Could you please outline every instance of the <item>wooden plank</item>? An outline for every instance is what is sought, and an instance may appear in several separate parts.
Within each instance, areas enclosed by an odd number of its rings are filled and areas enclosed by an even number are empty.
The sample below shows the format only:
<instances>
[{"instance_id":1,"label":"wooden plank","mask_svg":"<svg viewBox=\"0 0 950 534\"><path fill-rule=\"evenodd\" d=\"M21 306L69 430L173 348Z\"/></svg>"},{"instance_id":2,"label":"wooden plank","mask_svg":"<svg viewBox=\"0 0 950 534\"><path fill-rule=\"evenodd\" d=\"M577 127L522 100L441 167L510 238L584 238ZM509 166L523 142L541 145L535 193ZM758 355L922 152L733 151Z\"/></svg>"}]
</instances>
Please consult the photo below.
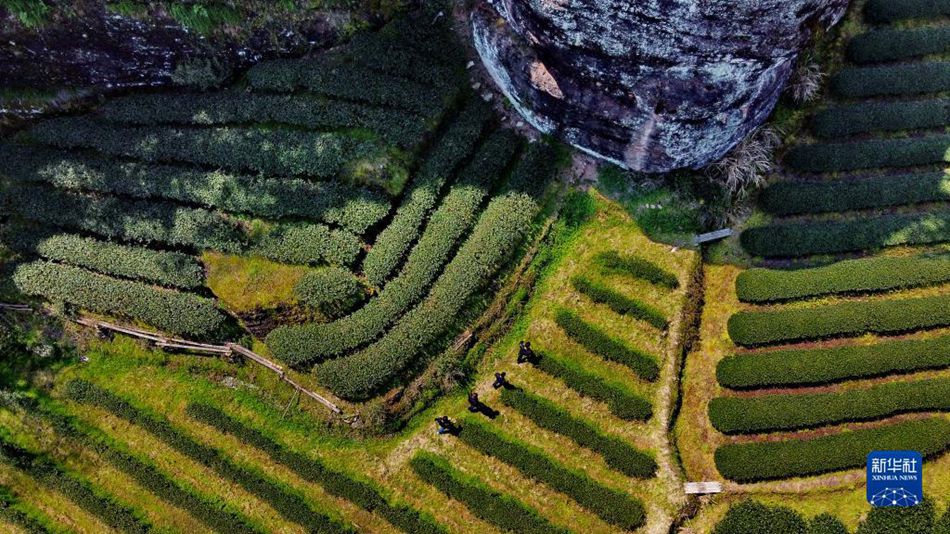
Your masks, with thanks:
<instances>
[{"instance_id":1,"label":"wooden plank","mask_svg":"<svg viewBox=\"0 0 950 534\"><path fill-rule=\"evenodd\" d=\"M694 239L694 244L700 244L725 238L733 235L733 230L729 228L727 228L697 235Z\"/></svg>"},{"instance_id":2,"label":"wooden plank","mask_svg":"<svg viewBox=\"0 0 950 534\"><path fill-rule=\"evenodd\" d=\"M715 481L706 481L702 482L688 482L684 484L684 490L686 494L713 494L722 492L722 486L721 482Z\"/></svg>"}]
</instances>

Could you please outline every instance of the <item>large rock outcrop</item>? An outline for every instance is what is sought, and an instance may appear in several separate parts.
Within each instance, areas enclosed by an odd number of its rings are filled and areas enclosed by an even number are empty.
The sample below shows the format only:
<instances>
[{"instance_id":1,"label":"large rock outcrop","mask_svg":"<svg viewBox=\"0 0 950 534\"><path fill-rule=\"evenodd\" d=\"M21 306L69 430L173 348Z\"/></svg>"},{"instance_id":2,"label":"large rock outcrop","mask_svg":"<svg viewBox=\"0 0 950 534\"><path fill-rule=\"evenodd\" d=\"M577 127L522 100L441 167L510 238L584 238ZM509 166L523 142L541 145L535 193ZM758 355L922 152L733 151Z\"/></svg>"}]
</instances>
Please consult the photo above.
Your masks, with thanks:
<instances>
[{"instance_id":1,"label":"large rock outcrop","mask_svg":"<svg viewBox=\"0 0 950 534\"><path fill-rule=\"evenodd\" d=\"M685 167L699 167L718 159L768 117L791 73L797 56L815 29L836 24L847 7L848 0L482 0L472 14L475 46L491 76L525 119L542 132L554 134L578 148L635 170L659 172Z\"/></svg>"}]
</instances>

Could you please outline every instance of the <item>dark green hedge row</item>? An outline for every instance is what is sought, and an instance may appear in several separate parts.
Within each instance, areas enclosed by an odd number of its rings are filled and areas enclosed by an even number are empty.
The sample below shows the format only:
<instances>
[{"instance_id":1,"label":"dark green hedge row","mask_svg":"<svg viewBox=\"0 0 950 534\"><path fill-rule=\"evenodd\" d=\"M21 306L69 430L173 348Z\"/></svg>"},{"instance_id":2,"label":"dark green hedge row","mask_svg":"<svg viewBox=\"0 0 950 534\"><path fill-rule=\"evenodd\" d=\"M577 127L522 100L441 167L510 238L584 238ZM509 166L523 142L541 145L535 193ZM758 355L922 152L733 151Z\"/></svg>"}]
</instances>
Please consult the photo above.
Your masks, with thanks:
<instances>
[{"instance_id":1,"label":"dark green hedge row","mask_svg":"<svg viewBox=\"0 0 950 534\"><path fill-rule=\"evenodd\" d=\"M548 374L565 382L567 386L581 395L606 403L610 411L619 418L631 421L647 421L652 415L652 406L648 400L627 390L625 386L615 383L611 383L596 375L591 374L564 360L554 357L549 354L544 354L536 364L539 369Z\"/></svg>"},{"instance_id":2,"label":"dark green hedge row","mask_svg":"<svg viewBox=\"0 0 950 534\"><path fill-rule=\"evenodd\" d=\"M366 294L364 287L360 281L352 272L342 268L331 266L314 271L310 271L303 275L294 286L294 292L298 299L306 304L316 308L331 316L336 316L350 310L364 298Z\"/></svg>"},{"instance_id":3,"label":"dark green hedge row","mask_svg":"<svg viewBox=\"0 0 950 534\"><path fill-rule=\"evenodd\" d=\"M916 505L907 507L890 506L880 507L871 507L866 517L858 526L856 534L889 534L899 532L903 534L945 534L950 533L950 513L945 513L941 519L937 521L934 503L929 497L925 496L923 500Z\"/></svg>"},{"instance_id":4,"label":"dark green hedge row","mask_svg":"<svg viewBox=\"0 0 950 534\"><path fill-rule=\"evenodd\" d=\"M461 440L482 453L495 458L514 467L527 477L547 485L569 496L582 506L609 523L628 530L639 528L645 521L645 511L641 502L620 491L609 488L602 485L583 474L569 469L550 459L541 452L523 444L502 436L475 420L466 420L459 435Z\"/></svg>"},{"instance_id":5,"label":"dark green hedge row","mask_svg":"<svg viewBox=\"0 0 950 534\"><path fill-rule=\"evenodd\" d=\"M950 210L933 210L925 213L891 214L868 216L850 220L791 223L777 223L748 229L742 232L740 239L743 247L753 256L774 257L788 257L870 250L899 245L920 245L950 240Z\"/></svg>"},{"instance_id":6,"label":"dark green hedge row","mask_svg":"<svg viewBox=\"0 0 950 534\"><path fill-rule=\"evenodd\" d=\"M864 98L876 96L907 95L930 93L938 93L950 90L950 62L923 62L874 67L853 67L844 69L831 78L831 88L838 96L846 98Z\"/></svg>"},{"instance_id":7,"label":"dark green hedge row","mask_svg":"<svg viewBox=\"0 0 950 534\"><path fill-rule=\"evenodd\" d=\"M734 314L728 321L728 332L734 343L751 346L818 339L835 336L854 336L869 333L882 334L904 332L950 325L950 294L937 296L866 302L847 302L810 308L788 309L773 311L745 311Z\"/></svg>"},{"instance_id":8,"label":"dark green hedge row","mask_svg":"<svg viewBox=\"0 0 950 534\"><path fill-rule=\"evenodd\" d=\"M866 15L872 22L892 22L904 19L937 17L950 15L950 0L870 0L866 6Z\"/></svg>"},{"instance_id":9,"label":"dark green hedge row","mask_svg":"<svg viewBox=\"0 0 950 534\"><path fill-rule=\"evenodd\" d=\"M420 25L419 20L413 17L400 17L390 22L379 31L382 36L404 45L414 50L420 55L432 61L452 67L463 65L468 58L467 54L446 16L440 15L447 6L441 2L428 2L422 6L421 16L435 22Z\"/></svg>"},{"instance_id":10,"label":"dark green hedge row","mask_svg":"<svg viewBox=\"0 0 950 534\"><path fill-rule=\"evenodd\" d=\"M371 484L355 479L346 474L332 470L323 464L320 460L289 450L261 432L231 417L215 407L205 404L191 404L186 407L186 414L220 431L237 437L241 442L257 448L269 455L273 460L285 466L302 478L320 485L327 493L349 501L371 513L375 512L403 531L412 534L433 534L445 532L443 528L433 522L431 518L424 516L417 511L403 505L393 505Z\"/></svg>"},{"instance_id":11,"label":"dark green hedge row","mask_svg":"<svg viewBox=\"0 0 950 534\"><path fill-rule=\"evenodd\" d=\"M830 348L786 350L730 355L720 361L717 367L717 379L722 386L737 389L825 384L850 379L866 378L891 374L950 367L950 335L931 339L907 340L882 342L872 345L854 345Z\"/></svg>"},{"instance_id":12,"label":"dark green hedge row","mask_svg":"<svg viewBox=\"0 0 950 534\"><path fill-rule=\"evenodd\" d=\"M571 339L589 351L609 361L621 363L645 380L652 381L656 379L659 373L656 357L629 347L625 344L613 338L598 328L588 323L572 312L565 309L559 309L555 316L555 321L567 335Z\"/></svg>"},{"instance_id":13,"label":"dark green hedge row","mask_svg":"<svg viewBox=\"0 0 950 534\"><path fill-rule=\"evenodd\" d=\"M205 338L218 338L225 333L228 319L212 300L192 294L154 287L146 284L112 278L71 266L47 262L33 262L18 266L13 275L13 280L19 290L28 295L40 296L52 302L66 302L94 312L125 317L150 324L162 330L176 334Z\"/></svg>"},{"instance_id":14,"label":"dark green hedge row","mask_svg":"<svg viewBox=\"0 0 950 534\"><path fill-rule=\"evenodd\" d=\"M392 324L423 297L450 257L460 239L468 232L474 223L484 200L513 157L518 146L518 138L511 131L498 131L482 146L443 199L442 204L432 215L420 239L409 255L399 275L388 282L376 298L349 316L333 322L280 327L267 336L267 342L274 354L287 363L297 366L326 360L366 344L377 338Z\"/></svg>"},{"instance_id":15,"label":"dark green hedge row","mask_svg":"<svg viewBox=\"0 0 950 534\"><path fill-rule=\"evenodd\" d=\"M950 145L950 135L928 135L930 136L898 139L880 139L860 141L799 145L790 150L784 161L795 170L805 172L832 172L889 167L907 167L948 162L947 150Z\"/></svg>"},{"instance_id":16,"label":"dark green hedge row","mask_svg":"<svg viewBox=\"0 0 950 534\"><path fill-rule=\"evenodd\" d=\"M273 219L288 217L310 218L333 223L360 234L389 214L390 203L384 194L336 181L317 182L291 178L272 179L259 176L229 174L219 171L208 172L180 166L119 162L101 157L85 157L36 146L0 145L0 156L6 163L1 174L16 180L26 182L46 182L58 188L113 193L139 198L158 198L178 201Z\"/></svg>"},{"instance_id":17,"label":"dark green hedge row","mask_svg":"<svg viewBox=\"0 0 950 534\"><path fill-rule=\"evenodd\" d=\"M401 318L382 339L361 352L321 364L314 369L320 381L341 397L353 400L365 399L395 379L406 367L422 358L426 348L449 335L457 326L457 318L477 292L493 279L530 230L532 222L540 209L538 198L516 190L504 190L490 201L469 236L420 304ZM552 147L546 144L536 144L518 164L511 181L534 187L548 183L556 165Z\"/></svg>"},{"instance_id":18,"label":"dark green hedge row","mask_svg":"<svg viewBox=\"0 0 950 534\"><path fill-rule=\"evenodd\" d=\"M335 52L345 59L378 72L411 80L427 86L442 88L459 85L463 82L461 62L451 66L440 63L432 57L421 54L408 43L408 36L403 37L390 34L363 32Z\"/></svg>"},{"instance_id":19,"label":"dark green hedge row","mask_svg":"<svg viewBox=\"0 0 950 534\"><path fill-rule=\"evenodd\" d=\"M411 148L417 145L429 129L424 119L410 113L342 101L325 99L308 95L282 95L249 93L242 90L207 93L176 93L131 95L108 102L102 110L102 115L107 121L132 125L159 125L172 124L218 126L239 124L278 123L318 130L366 130L378 133L388 141L404 148Z\"/></svg>"},{"instance_id":20,"label":"dark green hedge row","mask_svg":"<svg viewBox=\"0 0 950 534\"><path fill-rule=\"evenodd\" d=\"M29 534L46 534L54 532L46 526L46 518L42 517L31 510L25 510L21 508L19 499L5 486L0 486L0 518L22 529Z\"/></svg>"},{"instance_id":21,"label":"dark green hedge row","mask_svg":"<svg viewBox=\"0 0 950 534\"><path fill-rule=\"evenodd\" d=\"M626 315L642 320L661 330L666 329L668 322L662 312L653 307L638 300L632 299L604 285L581 276L575 276L571 278L571 285L579 292L585 295L594 302L604 304L619 314Z\"/></svg>"},{"instance_id":22,"label":"dark green hedge row","mask_svg":"<svg viewBox=\"0 0 950 534\"><path fill-rule=\"evenodd\" d=\"M96 517L111 528L123 533L145 533L152 530L151 525L143 518L139 517L135 511L118 502L111 496L105 495L93 488L88 481L79 478L67 472L44 456L30 452L9 441L5 436L0 435L0 456L42 484L62 494L79 507Z\"/></svg>"},{"instance_id":23,"label":"dark green hedge row","mask_svg":"<svg viewBox=\"0 0 950 534\"><path fill-rule=\"evenodd\" d=\"M877 384L870 387L833 392L808 394L780 394L751 397L721 397L712 399L709 404L708 411L711 422L716 429L726 434L748 434L782 430L795 430L841 423L876 420L903 413L915 412L950 411L950 379L930 379L905 382L896 382Z\"/></svg>"},{"instance_id":24,"label":"dark green hedge row","mask_svg":"<svg viewBox=\"0 0 950 534\"><path fill-rule=\"evenodd\" d=\"M735 505L731 506L725 515L712 530L712 534L848 534L848 530L841 521L828 514L820 514L809 521L805 520L799 512L783 506L768 506L753 500L745 500Z\"/></svg>"},{"instance_id":25,"label":"dark green hedge row","mask_svg":"<svg viewBox=\"0 0 950 534\"><path fill-rule=\"evenodd\" d=\"M443 187L463 160L473 153L480 137L491 117L490 109L479 101L470 101L441 137L437 140L414 178L414 182L404 197L391 222L378 236L373 246L368 252L363 263L363 272L372 285L381 287L394 272L414 241L419 237L420 230L426 218L437 202Z\"/></svg>"},{"instance_id":26,"label":"dark green hedge row","mask_svg":"<svg viewBox=\"0 0 950 534\"><path fill-rule=\"evenodd\" d=\"M272 174L325 178L340 174L367 182L384 184L394 175L401 175L406 172L391 161L385 150L374 141L362 141L344 134L311 132L290 129L236 128L184 128L112 125L89 117L48 119L29 130L30 138L61 148L91 148L108 155L132 157L154 162L161 161L184 162ZM368 167L384 169L367 173L363 170Z\"/></svg>"},{"instance_id":27,"label":"dark green hedge row","mask_svg":"<svg viewBox=\"0 0 950 534\"><path fill-rule=\"evenodd\" d=\"M788 215L808 213L840 212L844 211L907 205L931 202L942 202L950 200L950 178L943 172L907 174L858 179L810 182L779 182L765 189L760 197L761 204L766 211L778 215Z\"/></svg>"},{"instance_id":28,"label":"dark green hedge row","mask_svg":"<svg viewBox=\"0 0 950 534\"><path fill-rule=\"evenodd\" d=\"M317 224L300 223L268 224L254 229L253 243L244 223L220 213L198 208L190 208L163 201L130 200L114 197L90 196L31 186L4 190L3 199L11 210L32 221L95 233L107 237L148 244L155 243L235 253L245 252L266 257L279 262L304 264L325 262L349 265L355 261L361 249L361 241L351 233Z\"/></svg>"},{"instance_id":29,"label":"dark green hedge row","mask_svg":"<svg viewBox=\"0 0 950 534\"><path fill-rule=\"evenodd\" d=\"M849 42L847 49L847 56L850 61L861 64L879 62L894 61L935 54L942 54L950 50L950 28L944 26L907 29L892 29L888 28L873 30L855 37Z\"/></svg>"},{"instance_id":30,"label":"dark green hedge row","mask_svg":"<svg viewBox=\"0 0 950 534\"><path fill-rule=\"evenodd\" d=\"M409 111L428 117L439 116L446 106L460 91L458 85L437 89L412 81L378 72L357 64L342 62L338 58L330 56L319 56L314 58L294 59L281 59L259 63L249 70L247 77L253 89L285 92L305 89L327 96Z\"/></svg>"},{"instance_id":31,"label":"dark green hedge row","mask_svg":"<svg viewBox=\"0 0 950 534\"><path fill-rule=\"evenodd\" d=\"M422 452L415 455L410 461L410 465L415 473L424 481L432 485L451 499L461 502L477 517L497 527L503 531L524 534L542 534L565 533L569 531L553 526L536 512L510 496L492 490L476 479L464 475L455 469L446 460L428 453Z\"/></svg>"},{"instance_id":32,"label":"dark green hedge row","mask_svg":"<svg viewBox=\"0 0 950 534\"><path fill-rule=\"evenodd\" d=\"M820 138L839 138L857 134L884 131L895 131L942 127L950 121L950 99L941 98L923 100L844 104L820 111L813 117L811 125L812 131Z\"/></svg>"},{"instance_id":33,"label":"dark green hedge row","mask_svg":"<svg viewBox=\"0 0 950 534\"><path fill-rule=\"evenodd\" d=\"M779 302L833 294L852 294L869 293L939 284L950 280L950 254L940 256L882 257L840 261L827 266L789 271L760 268L755 268L742 272L736 280L736 292L739 299L744 302L762 303Z\"/></svg>"},{"instance_id":34,"label":"dark green hedge row","mask_svg":"<svg viewBox=\"0 0 950 534\"><path fill-rule=\"evenodd\" d=\"M580 445L601 455L609 466L629 476L639 478L648 478L655 475L657 467L655 460L650 455L631 446L622 439L604 434L587 422L573 416L552 402L519 389L503 389L500 398L504 404L515 409L541 427L568 437Z\"/></svg>"},{"instance_id":35,"label":"dark green hedge row","mask_svg":"<svg viewBox=\"0 0 950 534\"><path fill-rule=\"evenodd\" d=\"M14 250L26 254L36 254L45 258L81 267L102 273L185 289L194 289L204 285L204 268L194 257L174 252L158 251L140 247L127 246L68 233L60 233L48 227L30 227L18 225L5 227L3 234L3 243Z\"/></svg>"},{"instance_id":36,"label":"dark green hedge row","mask_svg":"<svg viewBox=\"0 0 950 534\"><path fill-rule=\"evenodd\" d=\"M303 496L279 483L269 479L258 473L233 463L220 451L196 441L171 425L167 420L157 418L134 406L112 393L90 382L83 380L72 380L66 384L65 393L72 400L97 407L142 428L178 452L207 467L222 477L233 482L270 505L287 520L306 527L311 532L355 532L350 528L340 524L326 516L311 509Z\"/></svg>"},{"instance_id":37,"label":"dark green hedge row","mask_svg":"<svg viewBox=\"0 0 950 534\"><path fill-rule=\"evenodd\" d=\"M632 255L622 255L612 250L600 253L595 257L595 261L604 271L624 274L647 281L654 284L674 289L679 286L679 282L675 275L648 261Z\"/></svg>"},{"instance_id":38,"label":"dark green hedge row","mask_svg":"<svg viewBox=\"0 0 950 534\"><path fill-rule=\"evenodd\" d=\"M812 439L734 444L729 444L719 447L715 453L715 462L718 470L726 478L740 482L751 482L814 475L864 466L868 454L874 450L916 450L926 457L933 456L947 449L950 444L950 422L942 417L902 422L875 428L853 430Z\"/></svg>"}]
</instances>

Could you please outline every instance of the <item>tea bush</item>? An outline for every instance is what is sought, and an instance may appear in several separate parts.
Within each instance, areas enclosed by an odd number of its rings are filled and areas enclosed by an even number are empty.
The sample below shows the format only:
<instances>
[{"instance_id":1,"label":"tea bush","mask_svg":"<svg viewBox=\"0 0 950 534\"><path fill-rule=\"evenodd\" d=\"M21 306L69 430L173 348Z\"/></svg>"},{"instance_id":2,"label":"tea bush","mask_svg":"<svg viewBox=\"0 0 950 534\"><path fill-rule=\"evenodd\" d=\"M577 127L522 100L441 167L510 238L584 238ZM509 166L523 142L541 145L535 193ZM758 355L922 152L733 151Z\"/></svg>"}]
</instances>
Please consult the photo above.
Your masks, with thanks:
<instances>
[{"instance_id":1,"label":"tea bush","mask_svg":"<svg viewBox=\"0 0 950 534\"><path fill-rule=\"evenodd\" d=\"M833 92L843 98L865 98L877 96L897 96L944 92L950 89L950 62L920 62L882 66L845 68L831 78L830 86Z\"/></svg>"},{"instance_id":2,"label":"tea bush","mask_svg":"<svg viewBox=\"0 0 950 534\"><path fill-rule=\"evenodd\" d=\"M924 18L945 16L950 15L950 0L904 0L897 2L890 0L869 0L866 6L866 15L871 21L882 23L914 18Z\"/></svg>"},{"instance_id":3,"label":"tea bush","mask_svg":"<svg viewBox=\"0 0 950 534\"><path fill-rule=\"evenodd\" d=\"M950 121L950 99L936 99L884 102L863 102L852 104L843 104L820 111L813 117L811 125L812 131L819 137L832 139L858 134L885 131L895 131L931 128L941 128Z\"/></svg>"},{"instance_id":4,"label":"tea bush","mask_svg":"<svg viewBox=\"0 0 950 534\"><path fill-rule=\"evenodd\" d=\"M662 313L655 308L638 300L632 299L618 292L611 289L605 285L580 276L575 276L571 278L571 285L578 291L597 303L604 304L619 314L626 315L642 320L661 330L666 329L668 322Z\"/></svg>"},{"instance_id":5,"label":"tea bush","mask_svg":"<svg viewBox=\"0 0 950 534\"><path fill-rule=\"evenodd\" d=\"M894 61L909 59L921 56L944 53L950 49L950 28L939 26L932 27L905 29L892 29L888 28L872 30L852 38L847 47L847 58L854 63L868 63Z\"/></svg>"},{"instance_id":6,"label":"tea bush","mask_svg":"<svg viewBox=\"0 0 950 534\"><path fill-rule=\"evenodd\" d=\"M811 182L779 182L765 189L760 197L761 205L766 211L778 215L833 212L888 207L950 200L950 179L946 174L938 172L894 175L860 179Z\"/></svg>"},{"instance_id":7,"label":"tea bush","mask_svg":"<svg viewBox=\"0 0 950 534\"><path fill-rule=\"evenodd\" d=\"M654 284L673 289L679 287L679 281L675 276L649 261L630 255L622 255L612 250L599 253L594 260L605 272L623 274L647 281Z\"/></svg>"},{"instance_id":8,"label":"tea bush","mask_svg":"<svg viewBox=\"0 0 950 534\"><path fill-rule=\"evenodd\" d=\"M535 365L542 371L562 381L569 387L582 396L588 397L605 403L613 414L622 419L630 421L647 421L652 415L652 406L648 400L627 390L625 386L615 383L611 383L595 375L589 373L564 360L554 357L549 354L544 354Z\"/></svg>"},{"instance_id":9,"label":"tea bush","mask_svg":"<svg viewBox=\"0 0 950 534\"><path fill-rule=\"evenodd\" d=\"M335 266L305 273L294 286L294 292L301 301L330 315L337 315L351 309L364 298L365 292L361 283L350 271Z\"/></svg>"},{"instance_id":10,"label":"tea bush","mask_svg":"<svg viewBox=\"0 0 950 534\"><path fill-rule=\"evenodd\" d=\"M949 161L947 151L950 146L950 135L927 135L929 136L897 139L884 139L831 143L819 143L795 146L786 154L785 161L792 169L803 172L834 172L887 167L904 167L943 163Z\"/></svg>"},{"instance_id":11,"label":"tea bush","mask_svg":"<svg viewBox=\"0 0 950 534\"><path fill-rule=\"evenodd\" d=\"M621 342L616 340L598 328L588 323L572 312L565 309L559 309L555 316L555 321L567 335L571 339L593 353L607 360L619 363L629 368L642 378L649 381L656 380L659 373L656 357L631 348Z\"/></svg>"}]
</instances>

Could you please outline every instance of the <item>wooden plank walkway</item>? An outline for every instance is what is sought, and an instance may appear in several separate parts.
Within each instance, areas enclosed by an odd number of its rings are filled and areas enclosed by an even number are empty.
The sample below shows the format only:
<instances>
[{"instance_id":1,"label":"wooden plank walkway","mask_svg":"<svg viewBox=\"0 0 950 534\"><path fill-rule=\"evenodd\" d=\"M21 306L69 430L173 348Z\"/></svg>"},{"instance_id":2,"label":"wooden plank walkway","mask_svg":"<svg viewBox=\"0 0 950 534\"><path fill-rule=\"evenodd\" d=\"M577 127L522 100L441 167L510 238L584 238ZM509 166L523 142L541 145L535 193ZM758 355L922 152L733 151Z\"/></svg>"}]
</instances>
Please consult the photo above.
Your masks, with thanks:
<instances>
[{"instance_id":1,"label":"wooden plank walkway","mask_svg":"<svg viewBox=\"0 0 950 534\"><path fill-rule=\"evenodd\" d=\"M713 494L722 492L722 486L721 482L713 481L706 481L702 482L690 482L684 483L684 492L689 495L702 494Z\"/></svg>"},{"instance_id":2,"label":"wooden plank walkway","mask_svg":"<svg viewBox=\"0 0 950 534\"><path fill-rule=\"evenodd\" d=\"M727 228L697 235L694 239L694 244L701 244L729 237L733 234L733 230L729 228Z\"/></svg>"}]
</instances>

